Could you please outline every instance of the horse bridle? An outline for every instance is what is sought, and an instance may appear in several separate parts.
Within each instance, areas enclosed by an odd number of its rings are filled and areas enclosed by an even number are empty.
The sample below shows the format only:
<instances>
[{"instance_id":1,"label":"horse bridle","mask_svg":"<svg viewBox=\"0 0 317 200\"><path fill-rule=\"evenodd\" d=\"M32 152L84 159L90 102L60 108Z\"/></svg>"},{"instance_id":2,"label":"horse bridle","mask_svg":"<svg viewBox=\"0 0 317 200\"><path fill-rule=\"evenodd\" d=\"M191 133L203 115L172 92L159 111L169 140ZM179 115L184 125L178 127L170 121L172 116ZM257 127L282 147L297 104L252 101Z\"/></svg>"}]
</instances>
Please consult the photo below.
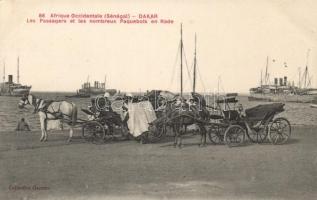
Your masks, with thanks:
<instances>
[{"instance_id":1,"label":"horse bridle","mask_svg":"<svg viewBox=\"0 0 317 200\"><path fill-rule=\"evenodd\" d=\"M31 94L32 98L32 102L30 102L28 97L30 96L26 96L21 99L23 103L23 106L30 105L34 105L33 102L35 101L35 97L32 95Z\"/></svg>"},{"instance_id":2,"label":"horse bridle","mask_svg":"<svg viewBox=\"0 0 317 200\"><path fill-rule=\"evenodd\" d=\"M27 105L31 105L31 103L29 101L28 97L22 97L22 100L21 98L23 105L22 103L23 106Z\"/></svg>"}]
</instances>

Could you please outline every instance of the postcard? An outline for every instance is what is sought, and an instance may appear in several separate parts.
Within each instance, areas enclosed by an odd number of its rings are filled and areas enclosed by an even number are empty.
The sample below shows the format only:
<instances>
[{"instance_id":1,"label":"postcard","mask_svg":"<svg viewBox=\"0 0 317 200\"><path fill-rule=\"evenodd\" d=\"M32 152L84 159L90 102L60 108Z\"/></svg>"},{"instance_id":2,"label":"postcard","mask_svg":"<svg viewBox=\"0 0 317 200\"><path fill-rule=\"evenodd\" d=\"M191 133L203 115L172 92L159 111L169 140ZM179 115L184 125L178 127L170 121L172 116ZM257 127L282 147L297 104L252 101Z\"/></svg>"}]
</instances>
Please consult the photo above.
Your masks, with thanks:
<instances>
[{"instance_id":1,"label":"postcard","mask_svg":"<svg viewBox=\"0 0 317 200\"><path fill-rule=\"evenodd\" d=\"M130 1L126 0L0 0L0 144L0 199L59 199L260 199L317 199L317 153L316 142L317 102L317 2L313 0L187 0Z\"/></svg>"}]
</instances>

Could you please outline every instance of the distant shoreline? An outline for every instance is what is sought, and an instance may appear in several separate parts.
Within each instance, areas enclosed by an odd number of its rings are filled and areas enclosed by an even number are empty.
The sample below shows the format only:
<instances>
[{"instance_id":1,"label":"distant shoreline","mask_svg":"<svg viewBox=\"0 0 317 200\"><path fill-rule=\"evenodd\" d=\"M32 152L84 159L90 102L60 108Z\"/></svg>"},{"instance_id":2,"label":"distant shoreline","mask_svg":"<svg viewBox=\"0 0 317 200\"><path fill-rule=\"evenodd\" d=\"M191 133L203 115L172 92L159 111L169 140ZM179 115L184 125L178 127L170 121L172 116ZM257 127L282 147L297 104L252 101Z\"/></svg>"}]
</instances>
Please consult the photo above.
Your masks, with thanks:
<instances>
[{"instance_id":1,"label":"distant shoreline","mask_svg":"<svg viewBox=\"0 0 317 200\"><path fill-rule=\"evenodd\" d=\"M58 93L63 94L67 93L67 94L71 93L72 94L76 94L76 92L72 91L31 91L31 93ZM126 92L133 93L146 93L146 91L121 91L121 93L128 93ZM250 94L246 93L238 93L238 96L247 96ZM205 94L215 94L217 93L202 92L198 92L196 93ZM189 94L192 92L184 92L184 94ZM175 92L171 91L172 93L177 94L180 92ZM226 93L218 93L221 95L225 95ZM227 93L232 93L233 92L229 92Z\"/></svg>"}]
</instances>

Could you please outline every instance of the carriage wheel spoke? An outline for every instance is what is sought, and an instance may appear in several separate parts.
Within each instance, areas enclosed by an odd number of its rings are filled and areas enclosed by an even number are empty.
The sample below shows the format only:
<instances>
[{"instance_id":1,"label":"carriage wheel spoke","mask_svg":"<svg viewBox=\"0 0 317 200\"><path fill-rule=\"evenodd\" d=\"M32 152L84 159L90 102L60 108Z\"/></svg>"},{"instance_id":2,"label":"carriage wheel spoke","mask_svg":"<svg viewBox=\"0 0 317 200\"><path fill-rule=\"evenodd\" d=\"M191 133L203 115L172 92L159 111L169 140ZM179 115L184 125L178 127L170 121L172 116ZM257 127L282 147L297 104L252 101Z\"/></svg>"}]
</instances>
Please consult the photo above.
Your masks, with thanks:
<instances>
[{"instance_id":1,"label":"carriage wheel spoke","mask_svg":"<svg viewBox=\"0 0 317 200\"><path fill-rule=\"evenodd\" d=\"M275 140L275 142L276 144L278 140L280 136L281 135L277 134Z\"/></svg>"},{"instance_id":2,"label":"carriage wheel spoke","mask_svg":"<svg viewBox=\"0 0 317 200\"><path fill-rule=\"evenodd\" d=\"M282 135L284 135L287 139L289 136L287 133L283 132L282 131Z\"/></svg>"},{"instance_id":3,"label":"carriage wheel spoke","mask_svg":"<svg viewBox=\"0 0 317 200\"><path fill-rule=\"evenodd\" d=\"M283 123L281 123L280 126L280 128L285 129L283 128L287 127L287 124Z\"/></svg>"},{"instance_id":4,"label":"carriage wheel spoke","mask_svg":"<svg viewBox=\"0 0 317 200\"><path fill-rule=\"evenodd\" d=\"M225 142L230 146L238 146L244 142L245 132L245 131L241 126L237 125L233 125L228 127L225 133Z\"/></svg>"}]
</instances>

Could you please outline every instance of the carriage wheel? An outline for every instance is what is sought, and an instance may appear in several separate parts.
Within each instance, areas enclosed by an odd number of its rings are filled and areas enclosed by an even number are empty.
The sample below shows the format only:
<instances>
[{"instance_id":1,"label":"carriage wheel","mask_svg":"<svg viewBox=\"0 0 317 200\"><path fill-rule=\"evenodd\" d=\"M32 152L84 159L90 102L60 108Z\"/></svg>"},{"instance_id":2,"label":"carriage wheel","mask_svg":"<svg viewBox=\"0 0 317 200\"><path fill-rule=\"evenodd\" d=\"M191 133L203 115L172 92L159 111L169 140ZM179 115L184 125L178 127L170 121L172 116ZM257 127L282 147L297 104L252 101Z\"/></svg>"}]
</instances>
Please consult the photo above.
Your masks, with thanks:
<instances>
[{"instance_id":1,"label":"carriage wheel","mask_svg":"<svg viewBox=\"0 0 317 200\"><path fill-rule=\"evenodd\" d=\"M270 140L272 144L283 144L288 140L291 135L291 126L289 121L285 118L280 117L282 118L277 118L273 120L273 121L269 127L269 140Z\"/></svg>"},{"instance_id":2,"label":"carriage wheel","mask_svg":"<svg viewBox=\"0 0 317 200\"><path fill-rule=\"evenodd\" d=\"M86 123L85 123L82 128L82 137L86 140L90 142L97 143L95 144L102 143L103 143L105 139L105 130L104 126L100 123L96 121L91 121Z\"/></svg>"},{"instance_id":3,"label":"carriage wheel","mask_svg":"<svg viewBox=\"0 0 317 200\"><path fill-rule=\"evenodd\" d=\"M218 125L213 125L208 131L208 137L211 143L216 144L223 144L224 140L224 136L225 128Z\"/></svg>"},{"instance_id":4,"label":"carriage wheel","mask_svg":"<svg viewBox=\"0 0 317 200\"><path fill-rule=\"evenodd\" d=\"M224 140L226 144L230 147L234 147L243 145L245 138L246 130L242 127L238 125L230 125L226 130L224 136Z\"/></svg>"},{"instance_id":5,"label":"carriage wheel","mask_svg":"<svg viewBox=\"0 0 317 200\"><path fill-rule=\"evenodd\" d=\"M249 137L250 140L254 143L263 143L266 139L268 135L268 127L266 126L263 128L261 128L257 130L253 130L251 127L251 133L249 132L247 133Z\"/></svg>"}]
</instances>

